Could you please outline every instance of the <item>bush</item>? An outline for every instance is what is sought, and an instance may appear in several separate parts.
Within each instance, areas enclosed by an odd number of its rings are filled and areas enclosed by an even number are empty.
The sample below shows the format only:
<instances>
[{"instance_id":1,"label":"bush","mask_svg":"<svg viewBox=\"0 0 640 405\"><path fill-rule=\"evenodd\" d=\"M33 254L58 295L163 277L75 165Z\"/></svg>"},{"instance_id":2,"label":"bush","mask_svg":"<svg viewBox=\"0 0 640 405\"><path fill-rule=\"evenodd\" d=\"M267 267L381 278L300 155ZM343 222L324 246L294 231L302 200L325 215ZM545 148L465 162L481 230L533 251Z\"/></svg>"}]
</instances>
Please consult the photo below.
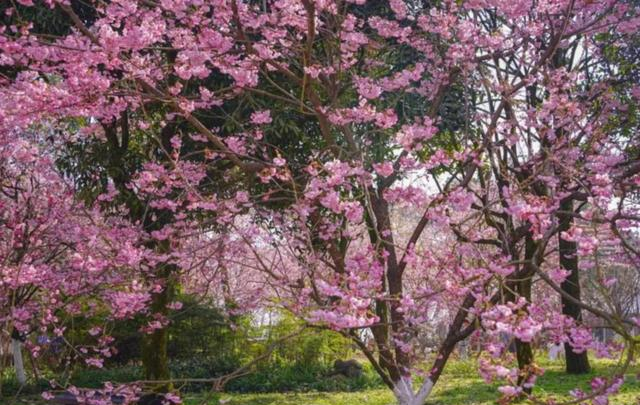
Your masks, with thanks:
<instances>
[{"instance_id":1,"label":"bush","mask_svg":"<svg viewBox=\"0 0 640 405\"><path fill-rule=\"evenodd\" d=\"M71 384L79 387L88 388L101 388L105 382L126 383L143 379L144 375L142 368L140 366L130 365L128 366L124 366L100 369L95 368L89 369L77 369L70 379Z\"/></svg>"},{"instance_id":2,"label":"bush","mask_svg":"<svg viewBox=\"0 0 640 405\"><path fill-rule=\"evenodd\" d=\"M20 388L20 384L18 382L13 369L9 368L10 369L4 369L0 374L0 383L1 385L0 398L4 397L14 396L18 393L23 394L37 394L49 388L49 384L46 376L44 376L38 380L33 379L29 379L24 387Z\"/></svg>"},{"instance_id":3,"label":"bush","mask_svg":"<svg viewBox=\"0 0 640 405\"><path fill-rule=\"evenodd\" d=\"M354 391L381 386L382 382L378 376L371 367L365 366L363 375L356 378L348 378L344 376L333 374L333 367L310 366L301 364L293 365L272 365L260 368L255 372L233 380L225 386L225 391L234 392L290 392L323 391L327 392L340 391Z\"/></svg>"},{"instance_id":4,"label":"bush","mask_svg":"<svg viewBox=\"0 0 640 405\"><path fill-rule=\"evenodd\" d=\"M308 329L285 341L283 337L290 335L301 328L301 322L283 313L264 313L233 319L233 328L218 309L202 303L187 295L177 298L184 303L183 309L169 313L170 318L168 350L171 374L173 378L211 379L229 374L272 349L268 355L252 367L252 372L229 382L226 390L240 392L328 391L351 391L381 385L380 379L367 367L361 377L349 378L333 373L334 360L347 360L354 354L351 342L336 332L317 329ZM144 379L144 372L140 362L141 326L146 320L141 317L135 319L109 322L102 325L115 339L116 353L105 361L104 369L89 368L82 362L71 363L72 368L68 370L67 355L54 351L45 351L39 359L39 367L44 380L26 388L35 392L48 388L47 375L57 375L62 383L66 382L67 371L71 374L68 382L79 387L100 388L106 382L124 383ZM97 319L75 317L65 336L75 345L93 345L95 338L88 335L88 329L97 323ZM17 391L18 385L8 372L2 378L5 393ZM211 383L188 383L179 387L187 391L198 391L211 388Z\"/></svg>"},{"instance_id":5,"label":"bush","mask_svg":"<svg viewBox=\"0 0 640 405\"><path fill-rule=\"evenodd\" d=\"M362 377L350 378L333 373L333 368L316 365L265 363L253 372L230 381L225 388L227 392L250 393L322 391L320 392L357 391L382 386L381 380L369 365L365 363ZM100 369L76 369L68 382L76 386L86 388L101 388L105 382L125 383L143 379L144 375L142 367L134 365ZM225 364L211 360L199 358L173 361L170 365L172 376L179 378L214 378L229 374L238 368L238 364L229 363ZM3 380L3 395L8 396L17 393L19 386L12 373L5 373ZM36 394L50 388L46 378L36 382L33 381L20 392L27 394ZM194 382L178 386L184 392L196 392L205 391L211 388L211 384Z\"/></svg>"},{"instance_id":6,"label":"bush","mask_svg":"<svg viewBox=\"0 0 640 405\"><path fill-rule=\"evenodd\" d=\"M174 378L214 378L223 376L231 373L240 367L239 363L233 359L228 358L218 359L210 359L196 357L186 360L185 359L172 361L169 366L171 374ZM195 392L206 390L211 388L211 383L206 383L191 382L181 386L182 390L186 391Z\"/></svg>"}]
</instances>

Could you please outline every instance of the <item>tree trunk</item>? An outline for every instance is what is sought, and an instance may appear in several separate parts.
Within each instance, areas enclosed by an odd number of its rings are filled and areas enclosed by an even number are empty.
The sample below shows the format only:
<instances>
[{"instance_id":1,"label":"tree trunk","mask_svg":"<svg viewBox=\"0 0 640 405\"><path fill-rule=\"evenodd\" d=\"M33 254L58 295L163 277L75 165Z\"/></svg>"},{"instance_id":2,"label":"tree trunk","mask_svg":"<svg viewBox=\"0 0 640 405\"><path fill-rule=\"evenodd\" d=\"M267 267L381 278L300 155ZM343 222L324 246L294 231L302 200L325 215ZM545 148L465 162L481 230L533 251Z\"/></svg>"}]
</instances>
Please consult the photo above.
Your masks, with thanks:
<instances>
[{"instance_id":1,"label":"tree trunk","mask_svg":"<svg viewBox=\"0 0 640 405\"><path fill-rule=\"evenodd\" d=\"M561 289L576 300L580 300L581 293L580 288L577 250L577 246L576 242L566 240L561 237L561 233L569 230L573 223L573 218L569 213L573 213L573 201L570 200L561 202L560 210L566 213L559 214L559 221L558 244L560 266L565 270L570 272L567 278L560 285ZM565 343L566 372L572 374L580 374L589 373L591 369L586 351L579 353L574 352L572 347L569 343ZM561 301L563 314L571 317L579 325L582 321L581 308L573 302L562 296Z\"/></svg>"},{"instance_id":2,"label":"tree trunk","mask_svg":"<svg viewBox=\"0 0 640 405\"><path fill-rule=\"evenodd\" d=\"M110 148L109 161L107 168L108 174L123 197L126 205L130 212L129 216L134 222L143 221L145 230L149 231L158 230L167 224L173 222L173 216L169 211L153 210L157 219L149 212L146 202L140 199L128 186L133 172L126 170L131 167L126 161L131 138L130 133L128 112L124 111L119 120L109 123L103 123L103 128ZM141 344L142 361L147 380L159 380L166 381L170 379L167 350L168 336L168 330L164 327L143 336ZM160 264L155 273L156 280L164 282L164 288L161 292L152 294L150 309L154 313L166 316L168 312L166 306L173 298L175 283L171 275L175 273L176 267L172 265ZM173 120L163 127L160 136L164 150L171 150L170 140L177 126L177 121ZM156 242L148 242L148 248L157 250L162 253L168 253L172 250L168 241ZM171 383L159 383L156 388L156 392L166 392L172 389ZM160 163L164 162L167 157L158 152L154 160Z\"/></svg>"},{"instance_id":3,"label":"tree trunk","mask_svg":"<svg viewBox=\"0 0 640 405\"><path fill-rule=\"evenodd\" d=\"M465 326L465 322L468 316L469 310L474 304L476 300L473 294L468 294L465 298L462 306L458 311L452 323L449 327L446 338L439 347L437 355L431 368L429 375L423 382L417 392L414 392L412 386L410 378L404 377L400 380L394 383L393 391L400 405L423 405L431 393L434 386L440 377L449 358L458 343L471 335L476 327L475 323L471 323Z\"/></svg>"},{"instance_id":4,"label":"tree trunk","mask_svg":"<svg viewBox=\"0 0 640 405\"><path fill-rule=\"evenodd\" d=\"M142 341L142 360L147 380L154 380L165 381L170 379L170 374L168 364L167 346L168 338L168 330L165 326L149 334L145 334ZM163 314L166 312L163 308L167 302L168 295L166 288L162 292L154 295L152 301L151 308L153 312ZM159 392L164 392L170 389L170 383L163 382L158 384L155 390Z\"/></svg>"},{"instance_id":5,"label":"tree trunk","mask_svg":"<svg viewBox=\"0 0 640 405\"><path fill-rule=\"evenodd\" d=\"M11 341L13 358L13 362L18 383L22 386L25 385L27 380L24 365L22 351L22 342L21 338L15 329L11 337Z\"/></svg>"},{"instance_id":6,"label":"tree trunk","mask_svg":"<svg viewBox=\"0 0 640 405\"><path fill-rule=\"evenodd\" d=\"M531 265L525 265L521 270L511 276L508 281L508 289L506 293L506 301L515 302L519 297L523 297L527 303L523 310L528 311L527 307L531 300L532 277L535 272ZM529 378L531 374L530 369L534 360L533 350L530 342L525 342L516 338L515 341L515 351L519 370L518 385L522 386L524 392L531 393L531 389L523 386L526 382ZM525 248L524 259L528 261L537 260L533 256L537 249L537 245L530 234L525 237Z\"/></svg>"},{"instance_id":7,"label":"tree trunk","mask_svg":"<svg viewBox=\"0 0 640 405\"><path fill-rule=\"evenodd\" d=\"M393 392L397 400L399 405L423 405L430 393L434 385L434 382L428 378L424 381L418 392L414 392L411 377L403 376L399 381L395 382Z\"/></svg>"},{"instance_id":8,"label":"tree trunk","mask_svg":"<svg viewBox=\"0 0 640 405\"><path fill-rule=\"evenodd\" d=\"M163 327L143 336L142 347L142 359L147 379L162 381L155 387L155 391L160 392L169 392L172 388L172 384L167 382L170 378L170 372L168 362L167 346L169 337L167 327ZM162 317L167 315L167 306L174 297L175 283L173 276L177 270L175 265L163 263L158 266L155 276L159 279L164 281L164 288L160 292L152 294L152 301L150 307L152 314L160 314ZM171 247L168 241L162 241L157 243L156 248L158 252L165 253L170 251Z\"/></svg>"},{"instance_id":9,"label":"tree trunk","mask_svg":"<svg viewBox=\"0 0 640 405\"><path fill-rule=\"evenodd\" d=\"M167 327L163 327L143 336L142 345L142 360L145 371L146 378L149 380L156 380L160 381L155 388L155 392L169 392L172 388L172 384L166 381L170 380L170 374L167 349L169 335ZM166 283L162 291L152 295L152 300L150 308L153 314L167 315L167 306L173 298L175 286L171 276L175 266L163 264L158 277Z\"/></svg>"},{"instance_id":10,"label":"tree trunk","mask_svg":"<svg viewBox=\"0 0 640 405\"><path fill-rule=\"evenodd\" d=\"M530 375L530 368L534 361L534 356L531 343L516 339L516 353L519 369L521 374L519 384L526 382ZM525 273L522 278L518 281L518 292L520 296L526 299L528 305L531 301L532 278L534 271L528 268L529 266L525 264ZM525 256L527 260L536 260L533 256L536 250L537 246L531 237L527 235L525 242ZM527 393L531 393L531 388L523 387L523 390Z\"/></svg>"},{"instance_id":11,"label":"tree trunk","mask_svg":"<svg viewBox=\"0 0 640 405\"><path fill-rule=\"evenodd\" d=\"M521 375L519 378L518 384L523 384L528 377L530 373L528 370L533 363L534 357L532 347L529 342L524 342L516 338L515 342L518 365ZM522 389L527 393L531 393L531 389L526 387Z\"/></svg>"},{"instance_id":12,"label":"tree trunk","mask_svg":"<svg viewBox=\"0 0 640 405\"><path fill-rule=\"evenodd\" d=\"M157 330L143 338L142 358L146 377L149 380L160 380L164 381L169 379L170 377L167 358L167 348L168 333L166 328L162 328ZM159 383L159 390L165 390L160 388L168 384L164 383Z\"/></svg>"}]
</instances>

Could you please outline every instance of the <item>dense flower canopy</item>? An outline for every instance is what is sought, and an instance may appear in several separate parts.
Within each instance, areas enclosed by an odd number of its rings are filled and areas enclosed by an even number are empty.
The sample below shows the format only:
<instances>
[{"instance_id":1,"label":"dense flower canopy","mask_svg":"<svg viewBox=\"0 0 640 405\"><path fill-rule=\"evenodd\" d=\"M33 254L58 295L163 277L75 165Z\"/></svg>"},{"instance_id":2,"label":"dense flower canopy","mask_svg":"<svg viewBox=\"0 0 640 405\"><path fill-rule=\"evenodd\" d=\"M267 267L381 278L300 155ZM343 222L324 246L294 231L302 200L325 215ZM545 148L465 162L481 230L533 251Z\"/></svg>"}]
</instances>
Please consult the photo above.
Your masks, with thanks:
<instances>
[{"instance_id":1,"label":"dense flower canopy","mask_svg":"<svg viewBox=\"0 0 640 405\"><path fill-rule=\"evenodd\" d=\"M85 206L74 199L74 190L54 169L50 155L25 137L0 146L2 182L0 205L2 212L0 219L2 236L1 253L2 258L0 290L1 321L12 326L17 334L45 333L52 330L55 335L63 335L64 329L62 316L89 316L106 304L112 318L128 317L144 309L150 294L141 277L148 261L154 259L145 248L135 244L141 238L139 230L116 218L105 218L96 207ZM108 339L96 346L96 353L86 353L84 360L88 362L110 355ZM34 345L31 350L37 354L39 347Z\"/></svg>"},{"instance_id":2,"label":"dense flower canopy","mask_svg":"<svg viewBox=\"0 0 640 405\"><path fill-rule=\"evenodd\" d=\"M640 260L638 238L640 169L637 107L640 91L621 55L638 41L638 6L633 2L613 0L415 1L285 1L139 0L90 1L91 12L80 13L75 2L22 0L5 10L7 24L0 27L0 139L9 191L2 211L3 253L8 259L25 246L27 256L3 267L0 289L45 286L42 300L57 300L59 295L107 296L114 317L145 310L151 293L164 288L167 276L151 270L158 264L171 267L186 286L239 312L274 306L288 310L312 324L336 330L355 340L402 405L424 403L458 341L474 338L484 350L479 366L485 379L502 379L504 401L528 391L542 371L529 362L512 367L507 337L524 348L535 339L568 343L578 352L614 353L591 339L588 323L564 311L565 300L615 330L624 340L628 357L638 347L637 320L605 304L617 284L607 265L614 259L626 275L637 271ZM66 146L90 141L138 148L151 143L150 157L126 178L112 175L93 206L80 206L64 176L55 173L53 160ZM71 24L59 35L46 35L27 17L32 6L61 11ZM578 257L582 272L596 274L599 284L586 300L567 291L566 282ZM434 356L419 349L419 337L437 323L448 327L446 336ZM620 384L615 377L593 383L593 394L573 393L600 405ZM37 301L12 307L13 323L39 317ZM50 132L55 146L43 152L26 133ZM134 204L121 204L124 194L147 207L138 215ZM28 245L18 239L25 226L35 233ZM149 330L165 325L160 314ZM70 276L77 284L54 286ZM66 252L62 260L52 256L60 249ZM421 375L417 390L411 381ZM425 374L424 360L433 362Z\"/></svg>"}]
</instances>

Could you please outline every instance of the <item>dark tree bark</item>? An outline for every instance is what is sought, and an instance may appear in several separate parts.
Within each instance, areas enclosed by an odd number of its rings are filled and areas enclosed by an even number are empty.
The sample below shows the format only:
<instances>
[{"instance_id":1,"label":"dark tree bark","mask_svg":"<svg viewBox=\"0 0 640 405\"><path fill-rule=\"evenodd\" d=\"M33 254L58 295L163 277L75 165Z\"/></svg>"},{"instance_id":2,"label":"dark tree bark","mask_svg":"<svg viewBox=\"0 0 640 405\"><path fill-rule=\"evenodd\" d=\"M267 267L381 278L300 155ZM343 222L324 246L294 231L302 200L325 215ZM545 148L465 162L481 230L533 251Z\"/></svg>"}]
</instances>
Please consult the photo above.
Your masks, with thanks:
<instances>
[{"instance_id":1,"label":"dark tree bark","mask_svg":"<svg viewBox=\"0 0 640 405\"><path fill-rule=\"evenodd\" d=\"M376 311L382 321L382 325L371 328L379 353L379 363L387 372L395 387L401 379L403 374L402 369L409 366L410 362L407 355L396 345L391 342L390 338L392 334L399 334L403 332L401 329L404 321L404 316L399 310L399 300L390 304L387 300L376 300ZM386 277L383 282L389 294L394 297L402 297L402 270L399 265L392 233L385 237L381 236L391 229L391 223L388 203L383 199L373 197L371 202L375 221L376 232L370 232L371 243L378 248L378 254L382 255L385 250L388 254Z\"/></svg>"},{"instance_id":2,"label":"dark tree bark","mask_svg":"<svg viewBox=\"0 0 640 405\"><path fill-rule=\"evenodd\" d=\"M535 270L534 260L538 264L538 259L535 255L538 247L538 243L533 238L529 232L525 237L525 247L524 257L525 261L529 261L533 264L526 264L520 269L511 275L507 280L504 296L507 302L515 302L520 297L524 298L527 303L523 309L524 311L528 311L528 306L531 301L532 281ZM518 364L519 372L518 385L523 386L531 376L534 359L534 355L531 343L515 338L513 344ZM523 387L523 391L527 393L531 393L531 388Z\"/></svg>"},{"instance_id":3,"label":"dark tree bark","mask_svg":"<svg viewBox=\"0 0 640 405\"><path fill-rule=\"evenodd\" d=\"M566 240L561 237L561 233L569 230L573 223L573 200L562 201L560 206L558 239L559 261L562 268L570 272L565 281L560 285L561 289L572 297L579 301L581 293L580 286L577 247L576 242ZM572 374L578 374L589 373L591 369L586 351L581 353L574 352L572 347L569 343L565 343L566 372ZM572 317L579 325L582 321L581 308L573 302L562 296L561 301L563 314Z\"/></svg>"},{"instance_id":4,"label":"dark tree bark","mask_svg":"<svg viewBox=\"0 0 640 405\"><path fill-rule=\"evenodd\" d=\"M164 327L145 335L142 340L142 361L144 366L146 379L151 380L166 381L170 379L170 374L168 366L167 346L168 340L168 328ZM153 295L151 306L152 311L156 313L162 313L167 311L165 309L168 302L168 289L166 288L161 292ZM170 391L170 383L160 382L154 390L161 392Z\"/></svg>"},{"instance_id":5,"label":"dark tree bark","mask_svg":"<svg viewBox=\"0 0 640 405\"><path fill-rule=\"evenodd\" d=\"M515 341L516 351L516 355L520 372L518 383L520 385L524 384L529 378L531 374L531 370L534 360L534 355L531 343L516 339ZM535 272L535 267L530 264L525 264L522 272L516 281L518 295L526 300L527 304L525 308L528 312L528 305L531 301L532 278ZM525 260L530 261L538 260L534 256L537 249L537 244L529 233L525 238ZM522 388L527 393L531 393L531 388Z\"/></svg>"},{"instance_id":6,"label":"dark tree bark","mask_svg":"<svg viewBox=\"0 0 640 405\"><path fill-rule=\"evenodd\" d=\"M169 336L167 327L163 327L143 336L142 343L142 359L147 380L154 380L161 381L153 388L157 392L169 392L172 388L171 383L167 382L170 378L167 349ZM163 290L153 294L150 308L153 314L167 315L167 306L173 298L175 287L172 275L177 269L174 265L161 264L158 268L156 276L165 282ZM160 252L170 252L170 247L168 241L157 242L157 250Z\"/></svg>"},{"instance_id":7,"label":"dark tree bark","mask_svg":"<svg viewBox=\"0 0 640 405\"><path fill-rule=\"evenodd\" d=\"M520 372L518 383L520 385L524 383L529 378L531 373L530 369L534 361L534 355L531 343L529 342L525 342L519 339L515 339L516 355ZM519 284L518 288L520 296L524 297L529 303L531 300L531 278L529 275L525 280L521 280L518 284ZM524 392L531 393L531 388L523 388Z\"/></svg>"}]
</instances>

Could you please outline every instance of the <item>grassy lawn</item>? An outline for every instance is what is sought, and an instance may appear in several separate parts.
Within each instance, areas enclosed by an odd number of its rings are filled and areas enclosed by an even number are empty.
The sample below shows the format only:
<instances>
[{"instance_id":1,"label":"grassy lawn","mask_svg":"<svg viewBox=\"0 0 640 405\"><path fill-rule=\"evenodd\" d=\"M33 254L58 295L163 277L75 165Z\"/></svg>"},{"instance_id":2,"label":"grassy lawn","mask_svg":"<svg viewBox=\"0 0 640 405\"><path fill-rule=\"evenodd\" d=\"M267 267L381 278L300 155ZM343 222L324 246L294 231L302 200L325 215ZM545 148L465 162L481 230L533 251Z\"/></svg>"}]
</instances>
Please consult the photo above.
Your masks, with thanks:
<instances>
[{"instance_id":1,"label":"grassy lawn","mask_svg":"<svg viewBox=\"0 0 640 405\"><path fill-rule=\"evenodd\" d=\"M200 393L189 393L183 396L185 405L355 405L363 404L372 405L391 405L396 404L390 390L381 387L354 392L322 392L260 393L245 394L233 393L212 394ZM455 361L449 363L427 404L432 405L486 405L495 404L499 394L497 390L498 384L487 384L478 375L474 362L465 362ZM568 391L578 387L589 393L589 383L593 377L598 375L609 376L615 371L615 364L611 362L591 360L593 371L590 375L574 376L564 374L564 366L560 363L540 365L547 371L538 381L533 393L540 399L547 399L551 397L561 400L571 399ZM610 405L640 405L640 383L636 376L640 371L640 366L635 366L629 370L625 376L625 382L617 395L611 397ZM15 402L8 397L0 398L0 404L14 404L45 405L40 396L31 394L18 398ZM524 400L523 405L529 403Z\"/></svg>"},{"instance_id":2,"label":"grassy lawn","mask_svg":"<svg viewBox=\"0 0 640 405\"><path fill-rule=\"evenodd\" d=\"M216 405L220 404L233 405L355 405L359 404L380 405L395 404L389 389L371 389L365 391L355 392L323 393L243 394L231 394L187 396L185 401L186 405ZM496 390L499 384L486 384L477 374L471 363L451 363L436 386L434 393L427 403L431 405L485 405L494 404L499 395ZM562 364L546 365L547 372L539 381L533 393L540 398L548 398L552 396L559 399L569 399L568 391L578 386L587 391L591 378L598 374L602 375L613 370L613 364L600 361L594 364L594 371L591 375L575 376L565 375ZM611 398L610 405L640 405L640 383L636 379L637 367L625 375L625 382L619 394Z\"/></svg>"}]
</instances>

